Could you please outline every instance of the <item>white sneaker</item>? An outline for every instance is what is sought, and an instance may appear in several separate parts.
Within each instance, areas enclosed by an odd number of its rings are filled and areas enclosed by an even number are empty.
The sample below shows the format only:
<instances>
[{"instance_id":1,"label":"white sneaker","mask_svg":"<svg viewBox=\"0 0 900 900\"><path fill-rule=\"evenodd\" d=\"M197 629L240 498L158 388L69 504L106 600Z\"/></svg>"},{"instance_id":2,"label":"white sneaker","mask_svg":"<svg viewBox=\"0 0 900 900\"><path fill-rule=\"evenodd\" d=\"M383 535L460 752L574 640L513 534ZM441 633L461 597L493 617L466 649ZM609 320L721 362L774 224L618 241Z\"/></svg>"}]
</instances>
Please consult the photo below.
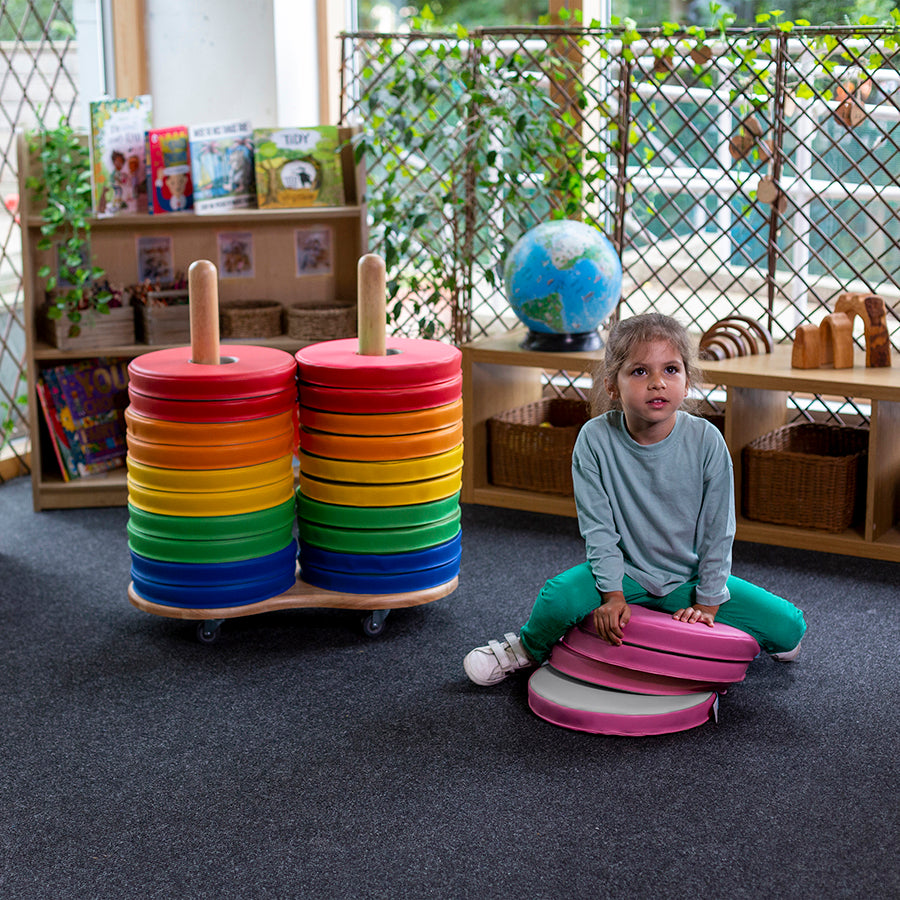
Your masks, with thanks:
<instances>
[{"instance_id":1,"label":"white sneaker","mask_svg":"<svg viewBox=\"0 0 900 900\"><path fill-rule=\"evenodd\" d=\"M503 680L513 672L520 669L537 665L528 655L516 634L506 633L503 642L491 641L485 646L479 647L469 652L464 659L463 666L469 679L479 685L486 686L495 684Z\"/></svg>"},{"instance_id":2,"label":"white sneaker","mask_svg":"<svg viewBox=\"0 0 900 900\"><path fill-rule=\"evenodd\" d=\"M793 662L799 656L802 640L796 646L796 647L788 651L770 654L771 658L780 662Z\"/></svg>"}]
</instances>

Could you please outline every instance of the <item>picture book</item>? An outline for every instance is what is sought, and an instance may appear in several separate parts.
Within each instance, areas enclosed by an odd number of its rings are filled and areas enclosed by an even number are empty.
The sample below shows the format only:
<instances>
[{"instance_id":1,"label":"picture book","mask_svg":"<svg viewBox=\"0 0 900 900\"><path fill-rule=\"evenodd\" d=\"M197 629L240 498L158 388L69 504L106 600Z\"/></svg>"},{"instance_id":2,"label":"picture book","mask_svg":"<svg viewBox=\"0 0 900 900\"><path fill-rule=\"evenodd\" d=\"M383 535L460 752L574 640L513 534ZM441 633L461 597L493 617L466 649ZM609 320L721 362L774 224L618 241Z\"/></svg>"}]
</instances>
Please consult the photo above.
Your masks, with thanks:
<instances>
[{"instance_id":1,"label":"picture book","mask_svg":"<svg viewBox=\"0 0 900 900\"><path fill-rule=\"evenodd\" d=\"M53 419L58 425L55 432L60 439L55 442L61 465L67 469L70 478L94 474L124 465L127 451L124 412L128 402L127 389L127 360L93 359L41 370L40 380L48 405L53 410L47 422L54 431Z\"/></svg>"},{"instance_id":2,"label":"picture book","mask_svg":"<svg viewBox=\"0 0 900 900\"><path fill-rule=\"evenodd\" d=\"M67 482L78 477L78 470L70 449L66 435L63 429L49 393L47 385L43 379L39 378L36 384L36 391L48 430L52 446L64 481Z\"/></svg>"},{"instance_id":3,"label":"picture book","mask_svg":"<svg viewBox=\"0 0 900 900\"><path fill-rule=\"evenodd\" d=\"M152 102L149 94L132 98L104 99L90 103L90 136L89 145L91 165L92 199L94 214L99 217L147 212L145 133L152 127Z\"/></svg>"},{"instance_id":4,"label":"picture book","mask_svg":"<svg viewBox=\"0 0 900 900\"><path fill-rule=\"evenodd\" d=\"M288 208L312 206L339 206L344 204L344 193L340 144L337 126L316 126L305 128L260 128L253 130L258 207L263 208Z\"/></svg>"},{"instance_id":5,"label":"picture book","mask_svg":"<svg viewBox=\"0 0 900 900\"><path fill-rule=\"evenodd\" d=\"M175 126L167 128L150 129L145 135L147 174L148 211L153 214L189 211L193 209L193 193L192 189L188 130L186 126Z\"/></svg>"},{"instance_id":6,"label":"picture book","mask_svg":"<svg viewBox=\"0 0 900 900\"><path fill-rule=\"evenodd\" d=\"M194 207L197 214L213 214L234 209L256 207L256 193L253 157L253 139L251 122L244 120L230 120L212 124L189 126L189 138Z\"/></svg>"}]
</instances>

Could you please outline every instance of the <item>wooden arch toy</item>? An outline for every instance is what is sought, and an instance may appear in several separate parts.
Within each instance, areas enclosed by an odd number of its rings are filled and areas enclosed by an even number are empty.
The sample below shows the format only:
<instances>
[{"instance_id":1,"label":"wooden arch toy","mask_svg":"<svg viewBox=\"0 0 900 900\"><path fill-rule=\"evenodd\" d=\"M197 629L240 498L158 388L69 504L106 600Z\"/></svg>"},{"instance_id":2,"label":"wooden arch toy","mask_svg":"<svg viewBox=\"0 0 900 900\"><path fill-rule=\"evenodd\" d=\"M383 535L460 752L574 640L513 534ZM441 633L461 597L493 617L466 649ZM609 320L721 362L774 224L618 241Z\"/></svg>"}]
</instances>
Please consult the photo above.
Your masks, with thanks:
<instances>
[{"instance_id":1,"label":"wooden arch toy","mask_svg":"<svg viewBox=\"0 0 900 900\"><path fill-rule=\"evenodd\" d=\"M744 632L719 622L712 627L675 621L669 614L632 604L623 644L615 647L600 639L590 618L569 630L553 649L548 665L537 670L529 681L529 706L539 717L563 727L600 734L639 736L661 734L698 726L717 715L719 694L727 685L743 680L750 661L761 651L756 641Z\"/></svg>"},{"instance_id":2,"label":"wooden arch toy","mask_svg":"<svg viewBox=\"0 0 900 900\"><path fill-rule=\"evenodd\" d=\"M459 460L446 454L459 453L461 413L460 351L440 345L439 384L421 396L421 412L408 413L400 400L406 376L391 358L383 415L360 428L356 439L342 427L348 415L361 419L352 399L362 392L347 371L364 370L363 381L372 379L359 355L384 345L384 266L377 256L360 260L360 349L335 380L346 404L316 406L304 424L319 453L338 447L335 461L316 457L326 476L358 467L374 475L387 454L380 450L359 461L351 447L368 446L382 434L389 444L406 433L417 448L436 451L424 460L400 454L393 465L417 478L433 470L441 484L434 497L422 495L421 483L385 486L402 489L386 498L406 498L387 509L352 506L365 501L365 492L351 485L335 485L350 492L334 507L326 485L326 497L302 497L300 506L313 520L300 537L310 549L310 570L324 572L319 585L297 577L296 482L291 468L298 441L297 360L283 351L229 344L224 358L219 345L216 271L209 261L195 261L189 271L191 346L138 356L130 367L128 424L129 540L133 569L127 597L136 608L156 615L198 621L198 639L213 642L225 619L286 608L325 607L361 610L366 634L379 634L390 609L425 604L450 594L458 583L459 555ZM357 571L334 575L335 564L365 528L382 528L366 560L357 559ZM315 397L329 396L327 384L313 391ZM420 347L407 353L422 365ZM406 552L411 565L397 564ZM368 488L382 488L376 479ZM420 437L432 429L434 438Z\"/></svg>"},{"instance_id":3,"label":"wooden arch toy","mask_svg":"<svg viewBox=\"0 0 900 900\"><path fill-rule=\"evenodd\" d=\"M870 368L891 367L891 346L887 323L887 310L883 298L875 294L843 293L838 296L833 313L826 315L819 326L809 323L803 323L796 328L792 350L791 364L793 368L810 369L826 365L836 369L851 368L853 364L853 341L852 332L854 321L857 315L863 323L865 343L865 365Z\"/></svg>"}]
</instances>

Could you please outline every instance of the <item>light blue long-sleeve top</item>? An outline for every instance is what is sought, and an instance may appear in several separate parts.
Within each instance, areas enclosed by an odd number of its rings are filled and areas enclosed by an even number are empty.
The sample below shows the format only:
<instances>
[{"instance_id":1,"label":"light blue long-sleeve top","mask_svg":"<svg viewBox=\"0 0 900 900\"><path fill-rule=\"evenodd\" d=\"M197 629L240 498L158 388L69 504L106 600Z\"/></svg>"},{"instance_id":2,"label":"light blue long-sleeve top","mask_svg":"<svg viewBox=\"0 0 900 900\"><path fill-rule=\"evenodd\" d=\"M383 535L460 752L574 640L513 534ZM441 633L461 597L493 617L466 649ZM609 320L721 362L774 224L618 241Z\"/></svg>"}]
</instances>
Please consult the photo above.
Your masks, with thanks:
<instances>
[{"instance_id":1,"label":"light blue long-sleeve top","mask_svg":"<svg viewBox=\"0 0 900 900\"><path fill-rule=\"evenodd\" d=\"M735 524L732 461L720 431L706 420L679 410L672 432L663 440L651 445L639 445L628 433L621 411L612 411L592 419L581 429L574 449L572 470L579 525L599 592L620 591L625 573L653 596L662 596L688 581L697 579L696 603L717 606L729 598L726 582L730 574Z\"/></svg>"}]
</instances>

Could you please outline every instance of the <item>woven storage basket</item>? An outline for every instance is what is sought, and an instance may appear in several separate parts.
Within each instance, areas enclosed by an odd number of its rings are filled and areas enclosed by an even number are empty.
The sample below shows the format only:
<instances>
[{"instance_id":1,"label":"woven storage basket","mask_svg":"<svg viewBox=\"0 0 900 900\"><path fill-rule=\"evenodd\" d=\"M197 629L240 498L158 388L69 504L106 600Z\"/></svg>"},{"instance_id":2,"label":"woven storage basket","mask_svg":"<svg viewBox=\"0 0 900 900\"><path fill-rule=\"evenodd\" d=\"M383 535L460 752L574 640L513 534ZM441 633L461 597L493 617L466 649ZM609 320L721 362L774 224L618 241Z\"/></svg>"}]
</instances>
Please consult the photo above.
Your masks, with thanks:
<instances>
[{"instance_id":1,"label":"woven storage basket","mask_svg":"<svg viewBox=\"0 0 900 900\"><path fill-rule=\"evenodd\" d=\"M287 334L290 338L301 341L314 342L347 338L357 336L357 306L346 305L312 306L290 306L286 308Z\"/></svg>"},{"instance_id":2,"label":"woven storage basket","mask_svg":"<svg viewBox=\"0 0 900 900\"><path fill-rule=\"evenodd\" d=\"M859 500L858 486L865 483L868 437L868 429L813 423L800 423L779 428L752 441L742 449L742 514L749 519L840 533L851 526Z\"/></svg>"},{"instance_id":3,"label":"woven storage basket","mask_svg":"<svg viewBox=\"0 0 900 900\"><path fill-rule=\"evenodd\" d=\"M283 332L283 308L280 303L269 300L239 300L220 305L220 324L221 336L227 338L263 338L280 336Z\"/></svg>"},{"instance_id":4,"label":"woven storage basket","mask_svg":"<svg viewBox=\"0 0 900 900\"><path fill-rule=\"evenodd\" d=\"M574 494L571 470L571 456L579 430L590 417L589 405L585 401L561 398L553 398L539 401L505 412L488 420L490 464L490 481L495 485L570 496ZM540 423L550 423L551 428Z\"/></svg>"}]
</instances>

